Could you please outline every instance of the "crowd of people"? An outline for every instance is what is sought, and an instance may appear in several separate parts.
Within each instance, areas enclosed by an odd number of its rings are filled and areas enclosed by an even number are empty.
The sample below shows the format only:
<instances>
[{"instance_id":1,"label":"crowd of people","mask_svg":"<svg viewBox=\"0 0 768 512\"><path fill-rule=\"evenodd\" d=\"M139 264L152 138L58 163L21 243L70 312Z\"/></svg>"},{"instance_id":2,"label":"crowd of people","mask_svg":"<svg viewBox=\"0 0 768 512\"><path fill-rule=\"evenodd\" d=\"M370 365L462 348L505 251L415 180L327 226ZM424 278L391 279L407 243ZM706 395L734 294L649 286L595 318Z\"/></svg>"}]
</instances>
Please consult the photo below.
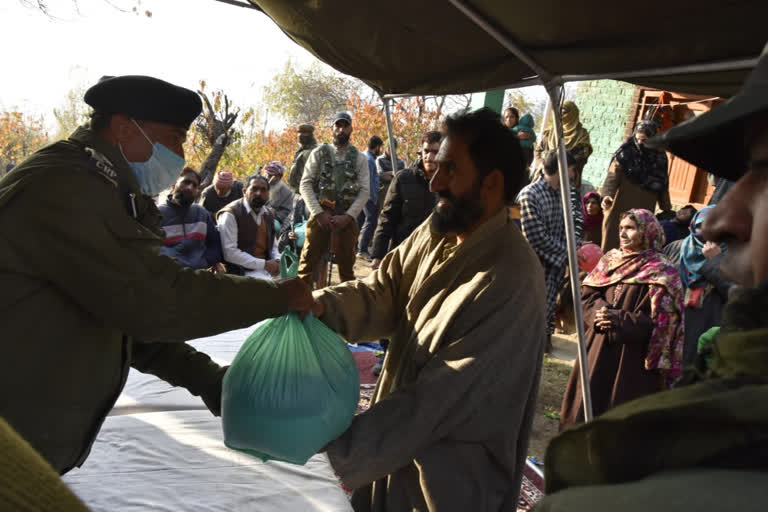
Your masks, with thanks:
<instances>
[{"instance_id":1,"label":"crowd of people","mask_svg":"<svg viewBox=\"0 0 768 512\"><path fill-rule=\"evenodd\" d=\"M55 476L82 464L131 367L155 375L200 397L214 416L221 413L221 382L227 370L183 341L243 327L290 312L315 315L349 342L389 340L370 408L324 449L336 474L352 490L355 510L510 510L516 507L544 353L556 328L558 295L562 301L568 251L561 193L571 201L580 256L581 297L586 331L588 378L596 420L584 425L578 362L565 390L560 419L564 432L550 443L546 463L548 492L539 510L635 509L646 502L626 496L690 496L715 474L752 497L742 484L763 469L764 434L766 265L766 163L768 159L768 106L764 94L768 65L764 56L743 91L723 107L658 135L655 123L642 120L613 156L602 188L593 191L581 175L593 149L574 102L561 105L570 191L561 191L554 130L535 134L530 116L509 107L500 116L488 109L447 115L439 129L423 134L418 160L410 167L387 151L398 144L372 134L365 152L350 144L354 118L344 111L333 116L333 141L317 143L312 125L298 126L298 148L286 179L284 163L272 161L239 182L230 170L220 170L202 192L200 173L185 165L182 142L202 106L195 92L147 76L108 77L87 90L84 100L93 108L90 122L65 140L39 151L0 180L0 270L5 288L0 304L5 331L0 360L0 389L15 391L0 402L0 438L11 463L45 476L32 482L12 482L17 503L51 498L80 511L79 504ZM665 149L719 176L712 204L697 211L691 204L672 212ZM288 249L299 255L298 278L280 279L279 255ZM340 283L328 287L321 275L327 262L338 265ZM353 267L357 257L371 259L372 274L356 279ZM32 364L46 379L28 379Z\"/></svg>"}]
</instances>

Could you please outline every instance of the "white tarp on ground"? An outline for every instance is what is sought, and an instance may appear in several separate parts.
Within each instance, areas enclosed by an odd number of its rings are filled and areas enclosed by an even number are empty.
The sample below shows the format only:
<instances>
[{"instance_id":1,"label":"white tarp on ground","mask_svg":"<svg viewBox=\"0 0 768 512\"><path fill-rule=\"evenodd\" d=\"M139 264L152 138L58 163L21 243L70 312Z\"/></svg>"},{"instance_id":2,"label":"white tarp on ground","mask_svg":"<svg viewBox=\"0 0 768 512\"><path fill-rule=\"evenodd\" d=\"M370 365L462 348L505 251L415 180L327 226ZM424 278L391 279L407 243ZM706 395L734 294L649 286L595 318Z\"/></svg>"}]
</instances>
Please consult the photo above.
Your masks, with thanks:
<instances>
[{"instance_id":1,"label":"white tarp on ground","mask_svg":"<svg viewBox=\"0 0 768 512\"><path fill-rule=\"evenodd\" d=\"M295 511L350 511L351 507L324 454L314 456L303 466L271 461L267 462L227 448L223 444L220 420L209 413L200 399L182 389L174 388L154 377L131 370L126 388L103 426L90 455L83 466L68 473L63 480L95 511ZM252 331L253 327L190 342L193 346L209 354L221 364L228 364L235 356L240 346Z\"/></svg>"}]
</instances>

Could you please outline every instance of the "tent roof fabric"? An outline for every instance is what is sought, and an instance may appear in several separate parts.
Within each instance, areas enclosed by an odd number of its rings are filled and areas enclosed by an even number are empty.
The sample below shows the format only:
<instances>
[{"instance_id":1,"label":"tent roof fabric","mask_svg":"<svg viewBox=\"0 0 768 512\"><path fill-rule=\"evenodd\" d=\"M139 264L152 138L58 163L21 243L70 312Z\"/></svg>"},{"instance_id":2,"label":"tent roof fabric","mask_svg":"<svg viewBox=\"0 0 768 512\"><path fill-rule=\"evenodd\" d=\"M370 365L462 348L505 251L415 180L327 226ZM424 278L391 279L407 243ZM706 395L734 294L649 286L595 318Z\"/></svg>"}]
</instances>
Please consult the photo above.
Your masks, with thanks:
<instances>
[{"instance_id":1,"label":"tent roof fabric","mask_svg":"<svg viewBox=\"0 0 768 512\"><path fill-rule=\"evenodd\" d=\"M535 72L447 0L391 0L374 9L370 3L333 0L251 0L291 38L319 58L344 73L358 77L382 94L449 94L498 89L534 76ZM469 6L553 76L596 75L743 59L755 59L765 43L764 19L768 11L768 3L749 0L733 0L719 7L708 7L700 1L675 0L662 4L587 1L565 3L559 0L540 0L523 4L497 0L473 0ZM737 91L749 70L622 78L636 84L684 92L729 96Z\"/></svg>"}]
</instances>

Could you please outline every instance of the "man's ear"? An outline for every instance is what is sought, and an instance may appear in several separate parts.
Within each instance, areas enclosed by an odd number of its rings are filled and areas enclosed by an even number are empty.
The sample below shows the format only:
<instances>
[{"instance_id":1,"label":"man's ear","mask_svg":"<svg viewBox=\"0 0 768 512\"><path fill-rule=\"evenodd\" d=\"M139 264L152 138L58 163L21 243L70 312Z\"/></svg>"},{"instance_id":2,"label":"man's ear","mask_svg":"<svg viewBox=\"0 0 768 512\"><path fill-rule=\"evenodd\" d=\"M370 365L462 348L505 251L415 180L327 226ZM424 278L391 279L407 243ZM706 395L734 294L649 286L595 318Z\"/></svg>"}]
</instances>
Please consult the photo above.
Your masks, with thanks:
<instances>
[{"instance_id":1,"label":"man's ear","mask_svg":"<svg viewBox=\"0 0 768 512\"><path fill-rule=\"evenodd\" d=\"M501 190L503 196L504 184L504 177L502 172L498 169L494 169L487 175L485 177L483 181L483 187L490 191L497 190Z\"/></svg>"},{"instance_id":2,"label":"man's ear","mask_svg":"<svg viewBox=\"0 0 768 512\"><path fill-rule=\"evenodd\" d=\"M134 138L136 133L137 129L133 121L127 116L123 114L114 114L110 121L110 130L113 136L118 142L122 142Z\"/></svg>"}]
</instances>

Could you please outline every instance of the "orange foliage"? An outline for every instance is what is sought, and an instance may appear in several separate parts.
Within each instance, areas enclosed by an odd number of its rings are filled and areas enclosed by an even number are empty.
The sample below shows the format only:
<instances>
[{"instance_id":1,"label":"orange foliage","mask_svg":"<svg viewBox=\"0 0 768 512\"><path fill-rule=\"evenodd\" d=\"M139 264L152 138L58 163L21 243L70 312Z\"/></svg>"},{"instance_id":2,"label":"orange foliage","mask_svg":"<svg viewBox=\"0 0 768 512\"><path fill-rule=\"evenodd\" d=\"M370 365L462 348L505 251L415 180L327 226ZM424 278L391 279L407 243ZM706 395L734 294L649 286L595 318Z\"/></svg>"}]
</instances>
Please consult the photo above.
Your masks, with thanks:
<instances>
[{"instance_id":1,"label":"orange foliage","mask_svg":"<svg viewBox=\"0 0 768 512\"><path fill-rule=\"evenodd\" d=\"M0 166L0 175L4 171L7 164L18 164L28 156L48 143L48 136L45 130L42 117L34 118L17 111L0 112Z\"/></svg>"},{"instance_id":2,"label":"orange foliage","mask_svg":"<svg viewBox=\"0 0 768 512\"><path fill-rule=\"evenodd\" d=\"M242 178L254 172L257 167L273 160L281 161L288 169L292 162L294 153L298 149L297 136L297 126L287 126L281 131L254 131L240 134L227 149L218 168L230 168L235 175ZM437 129L441 112L427 108L422 98L405 98L397 101L391 113L394 133L398 141L398 156L409 164L416 159L422 135L427 131ZM361 151L366 149L369 138L375 134L386 140L387 134L385 117L381 106L364 100L353 94L347 102L347 108L353 118L353 131L350 142ZM315 137L320 143L333 141L331 126L325 119L312 123L315 127ZM199 153L195 154L188 152L191 165L200 165L206 156Z\"/></svg>"}]
</instances>

